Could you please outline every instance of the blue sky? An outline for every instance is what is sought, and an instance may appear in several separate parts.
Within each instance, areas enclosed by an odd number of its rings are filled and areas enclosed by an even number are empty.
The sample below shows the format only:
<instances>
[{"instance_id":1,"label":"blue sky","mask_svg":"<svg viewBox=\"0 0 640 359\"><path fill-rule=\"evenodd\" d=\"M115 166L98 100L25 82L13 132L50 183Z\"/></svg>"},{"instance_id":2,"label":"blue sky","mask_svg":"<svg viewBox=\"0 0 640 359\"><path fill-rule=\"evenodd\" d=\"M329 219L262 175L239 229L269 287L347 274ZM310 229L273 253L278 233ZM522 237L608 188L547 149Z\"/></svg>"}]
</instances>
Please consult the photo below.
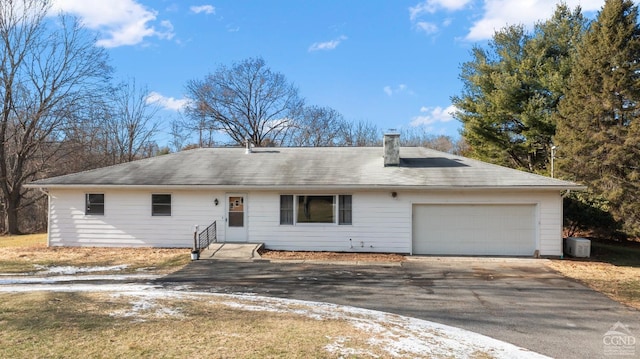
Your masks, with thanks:
<instances>
[{"instance_id":1,"label":"blue sky","mask_svg":"<svg viewBox=\"0 0 640 359\"><path fill-rule=\"evenodd\" d=\"M262 56L270 68L283 74L297 86L309 105L328 106L337 110L348 120L373 122L382 130L418 127L434 135L442 134L457 137L460 125L451 115L450 97L460 93L462 84L458 77L461 63L471 59L470 50L475 43L484 46L495 30L510 24L524 24L528 26L551 15L558 1L552 0L410 0L299 0L246 1L241 0L54 0L55 8L79 16L89 30L95 31L99 39L97 45L108 49L117 79L135 78L137 84L146 85L153 95L149 99L163 105L157 119L164 124L157 140L161 145L165 144L170 121L181 116L180 108L185 102L185 86L188 80L202 78L222 64L228 65L250 57ZM605 0L566 0L569 6L581 5L586 16L593 17Z\"/></svg>"}]
</instances>

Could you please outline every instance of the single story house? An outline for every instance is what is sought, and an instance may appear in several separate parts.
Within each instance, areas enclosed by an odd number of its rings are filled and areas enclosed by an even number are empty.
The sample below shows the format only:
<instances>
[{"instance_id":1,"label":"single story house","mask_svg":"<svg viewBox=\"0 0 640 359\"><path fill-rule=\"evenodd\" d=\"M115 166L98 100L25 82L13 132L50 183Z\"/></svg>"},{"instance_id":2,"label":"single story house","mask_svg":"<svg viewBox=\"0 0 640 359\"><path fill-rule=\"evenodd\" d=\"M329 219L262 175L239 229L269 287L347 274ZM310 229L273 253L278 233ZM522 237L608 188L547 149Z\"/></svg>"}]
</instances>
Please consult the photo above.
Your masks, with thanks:
<instances>
[{"instance_id":1,"label":"single story house","mask_svg":"<svg viewBox=\"0 0 640 359\"><path fill-rule=\"evenodd\" d=\"M27 186L45 190L49 198L49 222L48 245L53 246L119 246L190 247L193 242L194 225L199 225L201 229L216 221L218 241L264 243L266 248L281 250L385 252L443 255L462 255L557 256L562 254L562 193L568 190L583 189L580 185L486 163L425 148L400 147L398 134L387 134L382 147L276 148L206 148L184 151L88 171L35 181Z\"/></svg>"}]
</instances>

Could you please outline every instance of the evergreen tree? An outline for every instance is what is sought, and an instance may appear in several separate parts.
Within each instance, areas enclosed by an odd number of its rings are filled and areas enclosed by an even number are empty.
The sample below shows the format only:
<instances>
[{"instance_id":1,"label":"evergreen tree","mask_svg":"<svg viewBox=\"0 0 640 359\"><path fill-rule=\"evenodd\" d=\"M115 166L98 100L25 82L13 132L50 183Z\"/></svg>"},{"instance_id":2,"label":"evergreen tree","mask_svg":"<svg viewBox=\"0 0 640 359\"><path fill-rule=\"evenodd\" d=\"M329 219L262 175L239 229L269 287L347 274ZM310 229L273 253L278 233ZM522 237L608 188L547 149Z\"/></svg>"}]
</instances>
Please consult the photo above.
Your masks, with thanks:
<instances>
[{"instance_id":1,"label":"evergreen tree","mask_svg":"<svg viewBox=\"0 0 640 359\"><path fill-rule=\"evenodd\" d=\"M463 64L460 76L464 84L463 94L452 98L453 103L460 111L455 115L463 124L463 135L471 150L471 155L480 159L502 165L538 172L547 172L549 153L555 131L555 119L552 115L565 88L576 43L584 32L586 23L579 7L572 11L562 3L549 20L537 24L532 34L528 34L522 26L511 26L496 32L487 49L476 46L472 51L473 60Z\"/></svg>"},{"instance_id":2,"label":"evergreen tree","mask_svg":"<svg viewBox=\"0 0 640 359\"><path fill-rule=\"evenodd\" d=\"M559 146L558 165L563 177L587 184L592 193L608 201L610 211L615 219L622 221L628 234L640 235L640 120L639 115L640 85L640 29L637 24L638 8L629 0L607 0L578 47L569 85L559 106L556 142Z\"/></svg>"}]
</instances>

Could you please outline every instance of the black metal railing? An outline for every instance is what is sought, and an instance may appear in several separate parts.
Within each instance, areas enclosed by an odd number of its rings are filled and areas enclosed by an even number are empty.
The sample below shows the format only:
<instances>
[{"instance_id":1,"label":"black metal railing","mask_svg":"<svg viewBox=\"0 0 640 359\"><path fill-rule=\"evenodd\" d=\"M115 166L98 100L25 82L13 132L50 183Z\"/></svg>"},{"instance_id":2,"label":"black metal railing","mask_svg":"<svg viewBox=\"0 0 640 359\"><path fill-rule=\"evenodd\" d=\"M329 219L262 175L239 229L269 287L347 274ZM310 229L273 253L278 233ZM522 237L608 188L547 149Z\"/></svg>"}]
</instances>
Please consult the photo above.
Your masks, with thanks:
<instances>
[{"instance_id":1,"label":"black metal railing","mask_svg":"<svg viewBox=\"0 0 640 359\"><path fill-rule=\"evenodd\" d=\"M204 230L198 234L198 250L206 249L211 243L217 242L217 234L216 223L215 221Z\"/></svg>"}]
</instances>

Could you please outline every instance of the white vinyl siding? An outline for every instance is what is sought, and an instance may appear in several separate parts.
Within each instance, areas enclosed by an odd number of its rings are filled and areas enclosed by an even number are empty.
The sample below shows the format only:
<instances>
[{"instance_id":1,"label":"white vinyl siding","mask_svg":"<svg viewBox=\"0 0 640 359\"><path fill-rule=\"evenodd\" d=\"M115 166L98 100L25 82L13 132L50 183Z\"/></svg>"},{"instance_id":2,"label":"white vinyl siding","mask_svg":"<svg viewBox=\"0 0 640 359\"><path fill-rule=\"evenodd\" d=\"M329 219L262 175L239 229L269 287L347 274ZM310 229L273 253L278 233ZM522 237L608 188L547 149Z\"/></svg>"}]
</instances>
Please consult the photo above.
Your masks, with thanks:
<instances>
[{"instance_id":1,"label":"white vinyl siding","mask_svg":"<svg viewBox=\"0 0 640 359\"><path fill-rule=\"evenodd\" d=\"M386 252L409 253L411 248L410 239L411 231L410 208L393 201L388 192L358 192L352 194L352 225L332 225L324 223L307 223L291 226L280 225L280 193L272 192L252 192L250 196L252 208L250 212L251 224L249 228L249 241L263 243L270 249L321 251ZM334 195L334 191L325 195Z\"/></svg>"},{"instance_id":2,"label":"white vinyl siding","mask_svg":"<svg viewBox=\"0 0 640 359\"><path fill-rule=\"evenodd\" d=\"M535 245L542 255L561 255L562 203L559 191L501 191L479 190L453 191L409 191L395 190L397 197L392 197L392 191L352 191L352 225L343 226L320 223L306 223L302 225L280 225L280 191L248 191L247 196L247 241L254 243L264 243L267 248L274 249L324 251L412 253L412 210L414 205L425 204L524 204L536 206L535 217L536 224ZM193 239L193 227L197 224L203 229L214 220L218 221L218 241L225 241L225 192L198 190L172 190L172 216L151 217L151 194L159 192L148 190L123 190L94 188L91 193L104 193L109 205L104 216L87 216L84 212L86 190L50 190L49 245L191 247ZM335 195L337 191L316 194ZM213 204L216 197L221 205Z\"/></svg>"},{"instance_id":3,"label":"white vinyl siding","mask_svg":"<svg viewBox=\"0 0 640 359\"><path fill-rule=\"evenodd\" d=\"M192 247L194 226L199 224L199 229L203 230L216 219L218 225L218 237L224 241L224 224L224 205L215 206L214 199L224 199L224 192L178 191L172 192L172 216L152 216L152 206L151 195L156 192L146 191L104 189L99 192L105 194L108 206L104 216L89 216L84 214L84 192L73 190L51 190L49 209L49 245L54 246L139 247Z\"/></svg>"}]
</instances>

